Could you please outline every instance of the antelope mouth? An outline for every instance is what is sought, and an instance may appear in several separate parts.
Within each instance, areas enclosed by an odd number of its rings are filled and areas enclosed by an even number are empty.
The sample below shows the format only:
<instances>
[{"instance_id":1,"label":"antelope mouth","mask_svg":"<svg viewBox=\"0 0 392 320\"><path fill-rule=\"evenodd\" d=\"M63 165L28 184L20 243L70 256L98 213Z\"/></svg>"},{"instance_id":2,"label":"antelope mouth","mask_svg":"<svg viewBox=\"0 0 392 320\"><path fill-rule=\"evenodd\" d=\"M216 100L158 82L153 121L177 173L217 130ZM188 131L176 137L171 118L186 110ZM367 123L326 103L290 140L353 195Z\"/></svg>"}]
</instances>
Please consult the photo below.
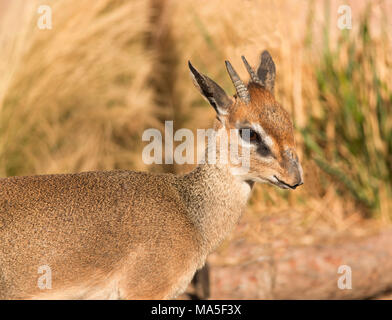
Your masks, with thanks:
<instances>
[{"instance_id":1,"label":"antelope mouth","mask_svg":"<svg viewBox=\"0 0 392 320\"><path fill-rule=\"evenodd\" d=\"M293 190L301 184L303 183L294 184L296 185L291 185L287 183L282 180L281 180L276 176L274 174L273 178L274 176L275 180L277 180L272 183L283 189L291 189Z\"/></svg>"}]
</instances>

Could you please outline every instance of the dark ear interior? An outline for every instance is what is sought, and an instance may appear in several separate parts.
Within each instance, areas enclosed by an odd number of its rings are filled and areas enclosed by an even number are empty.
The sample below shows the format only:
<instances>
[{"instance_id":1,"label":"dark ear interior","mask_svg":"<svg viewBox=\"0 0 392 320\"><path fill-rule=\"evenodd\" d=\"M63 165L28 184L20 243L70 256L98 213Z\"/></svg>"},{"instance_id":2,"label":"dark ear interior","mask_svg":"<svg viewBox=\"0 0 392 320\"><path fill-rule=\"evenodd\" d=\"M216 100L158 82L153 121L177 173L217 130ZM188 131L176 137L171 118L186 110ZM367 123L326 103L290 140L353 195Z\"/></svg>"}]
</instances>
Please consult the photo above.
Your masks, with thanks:
<instances>
[{"instance_id":1,"label":"dark ear interior","mask_svg":"<svg viewBox=\"0 0 392 320\"><path fill-rule=\"evenodd\" d=\"M193 66L189 60L188 65L196 87L197 87L202 94L209 102L213 106L219 116L220 115L227 113L227 109L231 106L232 100L219 85L212 80L208 77L198 72Z\"/></svg>"},{"instance_id":2,"label":"dark ear interior","mask_svg":"<svg viewBox=\"0 0 392 320\"><path fill-rule=\"evenodd\" d=\"M273 93L276 73L275 65L271 56L268 51L266 51L266 50L262 52L260 60L260 64L257 71L257 75L261 82L264 87L272 93Z\"/></svg>"}]
</instances>

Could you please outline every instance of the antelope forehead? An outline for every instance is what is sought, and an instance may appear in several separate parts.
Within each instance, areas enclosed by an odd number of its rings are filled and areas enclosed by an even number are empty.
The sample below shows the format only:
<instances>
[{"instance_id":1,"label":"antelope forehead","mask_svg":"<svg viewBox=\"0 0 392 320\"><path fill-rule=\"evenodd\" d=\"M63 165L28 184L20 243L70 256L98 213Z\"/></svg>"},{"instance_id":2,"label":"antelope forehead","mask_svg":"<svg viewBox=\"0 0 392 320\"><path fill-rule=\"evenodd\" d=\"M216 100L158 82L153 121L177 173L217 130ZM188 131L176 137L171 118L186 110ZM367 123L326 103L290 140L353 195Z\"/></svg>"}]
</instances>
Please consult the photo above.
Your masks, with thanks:
<instances>
[{"instance_id":1,"label":"antelope forehead","mask_svg":"<svg viewBox=\"0 0 392 320\"><path fill-rule=\"evenodd\" d=\"M253 121L260 125L268 135L272 137L282 145L286 143L291 144L293 137L293 125L290 118L288 113L280 106L276 106L272 108L266 108L259 113L257 121Z\"/></svg>"},{"instance_id":2,"label":"antelope forehead","mask_svg":"<svg viewBox=\"0 0 392 320\"><path fill-rule=\"evenodd\" d=\"M279 131L284 131L288 130L292 127L292 123L290 117L288 113L284 108L279 105L275 105L262 108L259 114L258 120L263 126L267 131L271 128L279 129Z\"/></svg>"}]
</instances>

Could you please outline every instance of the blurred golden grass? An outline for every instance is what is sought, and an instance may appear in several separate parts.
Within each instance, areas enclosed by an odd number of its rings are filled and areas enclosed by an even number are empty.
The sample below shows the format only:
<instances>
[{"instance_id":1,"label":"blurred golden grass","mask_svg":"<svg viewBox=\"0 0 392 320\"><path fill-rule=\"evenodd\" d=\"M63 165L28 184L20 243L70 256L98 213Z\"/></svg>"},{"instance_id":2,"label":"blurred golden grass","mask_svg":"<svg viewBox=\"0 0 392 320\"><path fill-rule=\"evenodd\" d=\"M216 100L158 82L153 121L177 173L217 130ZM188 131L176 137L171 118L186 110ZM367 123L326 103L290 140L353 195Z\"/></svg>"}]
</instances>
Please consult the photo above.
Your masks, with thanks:
<instances>
[{"instance_id":1,"label":"blurred golden grass","mask_svg":"<svg viewBox=\"0 0 392 320\"><path fill-rule=\"evenodd\" d=\"M145 48L145 39L149 28L148 5L145 1L78 1L56 1L53 5L53 30L40 30L29 20L38 16L27 17L24 23L33 29L28 36L32 38L26 45L24 57L20 60L1 107L1 136L0 171L2 175L18 175L22 174L66 172L127 167L146 169L140 158L141 146L140 134L145 128L159 126L157 119L158 112L152 102L153 92L149 85L149 79L154 54Z\"/></svg>"},{"instance_id":2,"label":"blurred golden grass","mask_svg":"<svg viewBox=\"0 0 392 320\"><path fill-rule=\"evenodd\" d=\"M217 0L206 2L185 1L58 0L53 3L53 30L39 30L36 26L38 1L24 2L16 0L6 7L0 31L0 44L7 44L0 53L0 170L0 176L123 168L143 170L169 170L183 173L192 166L147 167L141 162L142 132L147 127L161 128L164 120L175 120L175 127L202 128L211 126L214 113L193 87L187 70L187 59L217 81L231 94L234 90L225 70L223 60L229 59L244 79L248 77L240 59L242 53L255 65L261 50L269 49L277 66L276 97L293 116L300 156L304 164L305 185L294 192L287 192L268 186L258 186L251 200L253 212L268 214L272 210L288 210L325 218L338 229L348 229L359 214L370 211L380 213L385 221L389 221L391 206L391 184L379 174L377 162L384 167L380 172L391 173L391 147L387 140L391 131L391 112L384 112L386 119L380 122L377 104L382 97L382 108L390 107L391 91L388 81L391 77L391 27L385 17L392 12L391 4L386 1L377 1L367 8L367 2L349 1L353 11L353 31L342 33L336 26L338 1L317 1ZM343 129L355 136L363 127L366 132L360 143L369 154L369 158L350 151L350 140ZM358 108L368 121L358 128L345 95L347 91L357 95ZM363 16L369 13L368 26L371 30L371 41L363 45ZM344 72L353 62L357 62L355 70L348 75ZM19 14L19 23L12 23ZM346 75L336 78L336 73ZM370 160L375 166L367 165Z\"/></svg>"},{"instance_id":3,"label":"blurred golden grass","mask_svg":"<svg viewBox=\"0 0 392 320\"><path fill-rule=\"evenodd\" d=\"M23 55L24 54L29 41L28 36L31 30L31 26L29 22L34 12L36 5L33 0L26 3L18 0L11 3L4 1L0 2L0 45L1 49L0 70L0 107L3 107L3 100L11 81ZM20 20L14 18L18 16Z\"/></svg>"}]
</instances>

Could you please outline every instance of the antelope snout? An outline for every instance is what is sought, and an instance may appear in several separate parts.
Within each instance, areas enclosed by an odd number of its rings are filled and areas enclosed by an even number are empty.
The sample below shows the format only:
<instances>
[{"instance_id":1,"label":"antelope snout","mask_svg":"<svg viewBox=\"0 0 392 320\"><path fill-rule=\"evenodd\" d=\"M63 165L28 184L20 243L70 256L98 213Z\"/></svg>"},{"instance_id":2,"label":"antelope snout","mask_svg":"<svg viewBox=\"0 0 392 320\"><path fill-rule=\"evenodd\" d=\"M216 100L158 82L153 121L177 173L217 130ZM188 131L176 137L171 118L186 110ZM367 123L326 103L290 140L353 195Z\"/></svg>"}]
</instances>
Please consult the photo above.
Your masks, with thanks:
<instances>
[{"instance_id":1,"label":"antelope snout","mask_svg":"<svg viewBox=\"0 0 392 320\"><path fill-rule=\"evenodd\" d=\"M289 186L293 189L297 189L295 188L303 184L303 180L299 180L296 184Z\"/></svg>"},{"instance_id":2,"label":"antelope snout","mask_svg":"<svg viewBox=\"0 0 392 320\"><path fill-rule=\"evenodd\" d=\"M290 188L294 189L299 186L303 184L303 173L301 165L299 162L296 161L291 163L289 171L289 184Z\"/></svg>"},{"instance_id":3,"label":"antelope snout","mask_svg":"<svg viewBox=\"0 0 392 320\"><path fill-rule=\"evenodd\" d=\"M303 174L301 165L296 161L290 161L286 168L288 168L283 176L279 177L275 175L274 177L276 180L278 186L285 189L289 188L291 189L295 189L299 186L303 184Z\"/></svg>"}]
</instances>

